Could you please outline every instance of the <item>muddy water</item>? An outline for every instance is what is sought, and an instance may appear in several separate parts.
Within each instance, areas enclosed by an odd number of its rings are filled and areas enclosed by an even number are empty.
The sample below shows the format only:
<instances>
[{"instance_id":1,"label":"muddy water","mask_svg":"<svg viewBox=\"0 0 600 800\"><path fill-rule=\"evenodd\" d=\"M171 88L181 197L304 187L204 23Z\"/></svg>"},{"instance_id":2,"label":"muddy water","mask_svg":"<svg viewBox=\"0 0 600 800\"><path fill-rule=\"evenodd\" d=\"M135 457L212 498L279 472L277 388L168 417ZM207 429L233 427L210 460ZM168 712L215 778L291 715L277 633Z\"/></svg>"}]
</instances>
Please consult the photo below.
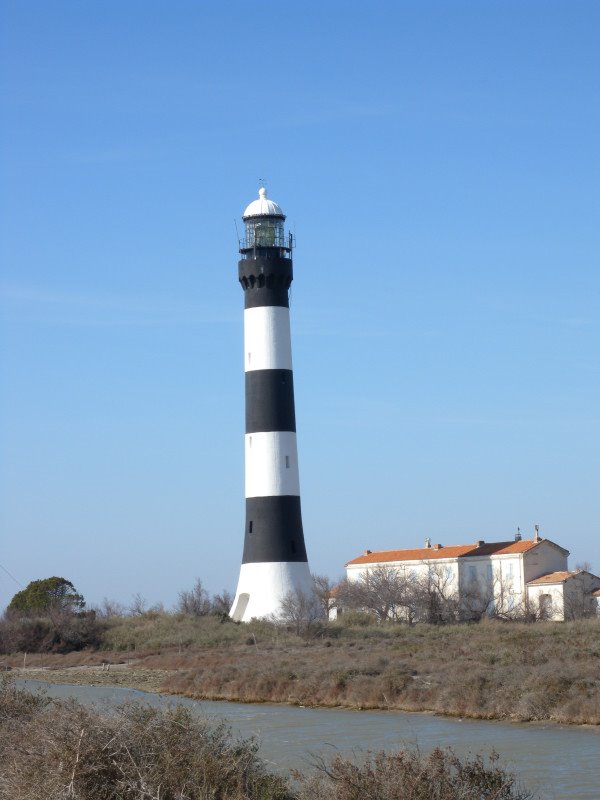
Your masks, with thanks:
<instances>
[{"instance_id":1,"label":"muddy water","mask_svg":"<svg viewBox=\"0 0 600 800\"><path fill-rule=\"evenodd\" d=\"M500 755L502 764L516 772L523 782L546 800L600 800L600 729L584 727L511 724L450 719L423 714L297 708L280 705L253 705L223 702L195 701L145 693L125 688L53 685L35 681L19 681L23 685L33 688L42 687L53 697L75 697L82 702L108 706L128 700L140 700L149 704L180 703L206 714L226 719L234 730L245 736L257 736L261 742L261 756L275 769L286 770L292 767L308 770L312 754L359 753L366 750L391 749L414 744L425 752L437 746L451 747L459 754L495 751Z\"/></svg>"}]
</instances>

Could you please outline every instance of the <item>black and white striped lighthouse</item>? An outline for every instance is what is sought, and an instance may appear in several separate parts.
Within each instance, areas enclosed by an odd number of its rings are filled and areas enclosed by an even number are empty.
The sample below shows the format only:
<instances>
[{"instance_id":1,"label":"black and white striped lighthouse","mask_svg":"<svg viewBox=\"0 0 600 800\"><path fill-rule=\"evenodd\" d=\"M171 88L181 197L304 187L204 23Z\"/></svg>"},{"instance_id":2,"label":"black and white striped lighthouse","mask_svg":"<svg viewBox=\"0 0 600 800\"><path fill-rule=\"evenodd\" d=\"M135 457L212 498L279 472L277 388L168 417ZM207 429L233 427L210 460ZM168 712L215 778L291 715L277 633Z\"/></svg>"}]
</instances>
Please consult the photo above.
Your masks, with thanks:
<instances>
[{"instance_id":1,"label":"black and white striped lighthouse","mask_svg":"<svg viewBox=\"0 0 600 800\"><path fill-rule=\"evenodd\" d=\"M279 205L267 198L267 190L261 187L258 199L249 204L244 213L245 239L240 243L239 280L244 292L244 348L246 421L245 432L245 479L246 517L243 559L235 598L230 614L235 621L242 621L279 614L282 599L289 593L298 590L310 595L312 587L302 527L296 433L289 311L289 289L293 278L292 257L293 236L284 232L285 215Z\"/></svg>"}]
</instances>

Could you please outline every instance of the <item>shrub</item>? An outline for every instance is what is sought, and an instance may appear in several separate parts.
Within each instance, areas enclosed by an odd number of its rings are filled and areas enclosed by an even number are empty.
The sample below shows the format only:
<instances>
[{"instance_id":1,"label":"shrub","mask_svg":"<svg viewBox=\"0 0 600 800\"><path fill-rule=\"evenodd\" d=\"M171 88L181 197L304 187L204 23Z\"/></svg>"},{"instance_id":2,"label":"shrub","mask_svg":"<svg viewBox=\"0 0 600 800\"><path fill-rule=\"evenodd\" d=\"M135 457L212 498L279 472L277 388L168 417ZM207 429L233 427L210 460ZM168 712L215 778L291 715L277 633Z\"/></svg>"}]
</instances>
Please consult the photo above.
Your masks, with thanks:
<instances>
[{"instance_id":1,"label":"shrub","mask_svg":"<svg viewBox=\"0 0 600 800\"><path fill-rule=\"evenodd\" d=\"M29 652L46 652L65 653L90 647L100 647L102 640L102 636L106 627L105 623L97 619L94 611L75 613L69 611L54 612L48 616L17 615L13 612L6 615L0 622L0 653Z\"/></svg>"},{"instance_id":2,"label":"shrub","mask_svg":"<svg viewBox=\"0 0 600 800\"><path fill-rule=\"evenodd\" d=\"M269 773L257 755L257 744L252 741L234 741L225 726L194 716L189 710L179 706L163 710L135 704L121 706L112 715L102 715L73 701L63 702L54 701L43 713L12 714L0 727L0 797L15 800L70 797L79 800L141 800L185 798L189 800L288 800L291 796L286 779ZM0 697L0 706L4 705L4 697Z\"/></svg>"},{"instance_id":3,"label":"shrub","mask_svg":"<svg viewBox=\"0 0 600 800\"><path fill-rule=\"evenodd\" d=\"M16 687L14 679L9 673L0 674L0 728L12 721L29 719L47 705L51 701L42 693L32 693L26 690L21 690Z\"/></svg>"},{"instance_id":4,"label":"shrub","mask_svg":"<svg viewBox=\"0 0 600 800\"><path fill-rule=\"evenodd\" d=\"M527 800L533 797L531 793L519 787L514 776L504 771L497 763L497 755L493 754L487 759L477 756L461 761L452 751L436 748L430 755L423 755L417 750L405 750L391 754L383 752L368 756L361 766L338 755L330 764L322 761L317 764L317 774L307 777L296 773L300 788L299 793L300 800L429 800Z\"/></svg>"}]
</instances>

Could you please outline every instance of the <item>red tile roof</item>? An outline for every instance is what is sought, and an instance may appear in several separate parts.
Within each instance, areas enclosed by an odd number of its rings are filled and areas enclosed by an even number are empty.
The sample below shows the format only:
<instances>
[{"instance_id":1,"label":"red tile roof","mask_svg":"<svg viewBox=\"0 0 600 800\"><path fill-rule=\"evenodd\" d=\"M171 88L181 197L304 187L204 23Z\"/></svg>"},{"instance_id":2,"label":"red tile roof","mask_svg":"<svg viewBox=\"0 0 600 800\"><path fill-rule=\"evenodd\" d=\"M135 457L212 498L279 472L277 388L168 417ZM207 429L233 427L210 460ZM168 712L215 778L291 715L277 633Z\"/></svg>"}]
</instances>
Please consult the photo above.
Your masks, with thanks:
<instances>
[{"instance_id":1,"label":"red tile roof","mask_svg":"<svg viewBox=\"0 0 600 800\"><path fill-rule=\"evenodd\" d=\"M511 554L516 553L524 553L541 543L534 540L515 540L506 542L476 544L444 546L401 550L375 551L376 552L367 551L362 555L348 562L347 565L359 565L377 563L403 561L421 561L433 559Z\"/></svg>"},{"instance_id":2,"label":"red tile roof","mask_svg":"<svg viewBox=\"0 0 600 800\"><path fill-rule=\"evenodd\" d=\"M569 571L558 571L556 572L548 573L528 582L528 585L534 585L553 584L564 583L564 582L578 573Z\"/></svg>"}]
</instances>

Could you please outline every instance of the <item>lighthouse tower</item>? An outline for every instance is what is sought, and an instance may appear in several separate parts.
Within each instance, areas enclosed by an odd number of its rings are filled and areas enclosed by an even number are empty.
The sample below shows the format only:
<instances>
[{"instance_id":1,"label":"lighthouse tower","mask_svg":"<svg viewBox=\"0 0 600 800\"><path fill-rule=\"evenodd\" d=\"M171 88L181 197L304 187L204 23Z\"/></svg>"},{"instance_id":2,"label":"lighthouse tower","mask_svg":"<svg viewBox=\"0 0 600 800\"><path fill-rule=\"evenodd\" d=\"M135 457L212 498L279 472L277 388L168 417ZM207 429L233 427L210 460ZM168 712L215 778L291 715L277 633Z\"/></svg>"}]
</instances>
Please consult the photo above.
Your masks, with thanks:
<instances>
[{"instance_id":1,"label":"lighthouse tower","mask_svg":"<svg viewBox=\"0 0 600 800\"><path fill-rule=\"evenodd\" d=\"M239 279L244 295L245 435L245 480L246 516L243 558L237 590L230 615L237 622L279 614L281 602L287 593L299 590L306 594L313 593L302 527L297 450L288 293L293 278L292 259L292 235L283 233L285 216L278 204L268 199L266 189L260 188L258 199L249 204L244 213L245 237L240 244Z\"/></svg>"}]
</instances>

